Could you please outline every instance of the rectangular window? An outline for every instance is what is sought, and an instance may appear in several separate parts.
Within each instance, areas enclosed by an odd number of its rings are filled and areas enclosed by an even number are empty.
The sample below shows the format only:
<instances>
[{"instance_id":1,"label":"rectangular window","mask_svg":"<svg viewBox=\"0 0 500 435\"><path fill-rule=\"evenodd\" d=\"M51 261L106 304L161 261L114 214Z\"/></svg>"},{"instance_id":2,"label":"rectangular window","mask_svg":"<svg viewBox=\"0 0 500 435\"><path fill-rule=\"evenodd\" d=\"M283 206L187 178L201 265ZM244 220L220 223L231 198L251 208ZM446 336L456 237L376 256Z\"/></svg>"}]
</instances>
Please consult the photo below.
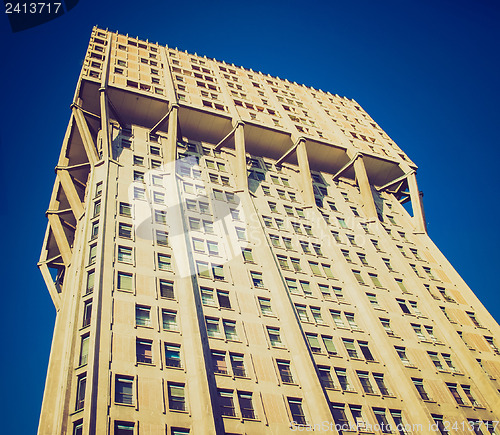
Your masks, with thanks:
<instances>
[{"instance_id":1,"label":"rectangular window","mask_svg":"<svg viewBox=\"0 0 500 435\"><path fill-rule=\"evenodd\" d=\"M358 344L361 351L364 357L367 361L373 361L375 360L369 348L368 343L369 342L362 341L358 341Z\"/></svg>"},{"instance_id":2,"label":"rectangular window","mask_svg":"<svg viewBox=\"0 0 500 435\"><path fill-rule=\"evenodd\" d=\"M298 398L294 398L288 397L287 399L289 407L293 422L298 425L306 425L306 421L302 405L302 399Z\"/></svg>"},{"instance_id":3,"label":"rectangular window","mask_svg":"<svg viewBox=\"0 0 500 435\"><path fill-rule=\"evenodd\" d=\"M226 362L226 354L225 352L212 350L211 352L212 358L212 362L214 370L214 373L221 374L228 374L228 372Z\"/></svg>"},{"instance_id":4,"label":"rectangular window","mask_svg":"<svg viewBox=\"0 0 500 435\"><path fill-rule=\"evenodd\" d=\"M92 299L90 299L84 302L83 313L83 318L82 327L86 327L90 325L91 321L92 309Z\"/></svg>"},{"instance_id":5,"label":"rectangular window","mask_svg":"<svg viewBox=\"0 0 500 435\"><path fill-rule=\"evenodd\" d=\"M169 409L173 410L184 411L186 410L185 395L185 391L184 384L169 383L168 384L168 401Z\"/></svg>"},{"instance_id":6,"label":"rectangular window","mask_svg":"<svg viewBox=\"0 0 500 435\"><path fill-rule=\"evenodd\" d=\"M324 366L318 366L318 368L319 378L321 383L325 388L329 388L331 389L335 388L335 387L331 374L330 367Z\"/></svg>"},{"instance_id":7,"label":"rectangular window","mask_svg":"<svg viewBox=\"0 0 500 435\"><path fill-rule=\"evenodd\" d=\"M133 252L132 248L123 246L118 246L118 250L117 257L118 261L131 264L132 262L133 264Z\"/></svg>"},{"instance_id":8,"label":"rectangular window","mask_svg":"<svg viewBox=\"0 0 500 435\"><path fill-rule=\"evenodd\" d=\"M207 316L206 321L207 333L208 337L216 338L220 338L219 320L215 318L208 318Z\"/></svg>"},{"instance_id":9,"label":"rectangular window","mask_svg":"<svg viewBox=\"0 0 500 435\"><path fill-rule=\"evenodd\" d=\"M89 263L87 264L91 265L95 263L97 254L97 244L95 244L90 246L89 259Z\"/></svg>"},{"instance_id":10,"label":"rectangular window","mask_svg":"<svg viewBox=\"0 0 500 435\"><path fill-rule=\"evenodd\" d=\"M162 320L163 330L170 331L177 331L178 329L177 319L177 315L176 311L163 309L162 312Z\"/></svg>"},{"instance_id":11,"label":"rectangular window","mask_svg":"<svg viewBox=\"0 0 500 435\"><path fill-rule=\"evenodd\" d=\"M390 425L386 417L385 409L381 408L373 408L373 411L376 418L378 424L382 433L392 433L392 430Z\"/></svg>"},{"instance_id":12,"label":"rectangular window","mask_svg":"<svg viewBox=\"0 0 500 435\"><path fill-rule=\"evenodd\" d=\"M95 279L95 272L94 270L90 270L89 272L88 270L87 277L86 294L89 294L93 292Z\"/></svg>"},{"instance_id":13,"label":"rectangular window","mask_svg":"<svg viewBox=\"0 0 500 435\"><path fill-rule=\"evenodd\" d=\"M414 378L412 378L412 380L417 391L422 399L422 400L429 401L430 399L427 393L424 388L423 381L422 379Z\"/></svg>"},{"instance_id":14,"label":"rectangular window","mask_svg":"<svg viewBox=\"0 0 500 435\"><path fill-rule=\"evenodd\" d=\"M340 385L342 390L345 391L352 391L349 381L347 376L346 369L342 368L335 368L335 372Z\"/></svg>"},{"instance_id":15,"label":"rectangular window","mask_svg":"<svg viewBox=\"0 0 500 435\"><path fill-rule=\"evenodd\" d=\"M238 340L238 336L236 328L236 322L231 320L223 320L223 325L225 336L226 339L235 341Z\"/></svg>"},{"instance_id":16,"label":"rectangular window","mask_svg":"<svg viewBox=\"0 0 500 435\"><path fill-rule=\"evenodd\" d=\"M168 247L168 233L165 231L160 230L156 230L156 241L159 246L164 246Z\"/></svg>"},{"instance_id":17,"label":"rectangular window","mask_svg":"<svg viewBox=\"0 0 500 435\"><path fill-rule=\"evenodd\" d=\"M291 371L290 365L290 361L281 360L277 360L277 365L281 380L284 383L294 383L293 377Z\"/></svg>"},{"instance_id":18,"label":"rectangular window","mask_svg":"<svg viewBox=\"0 0 500 435\"><path fill-rule=\"evenodd\" d=\"M233 373L234 376L239 377L246 377L246 372L244 362L244 355L240 354L232 353L230 353L230 358L231 366Z\"/></svg>"},{"instance_id":19,"label":"rectangular window","mask_svg":"<svg viewBox=\"0 0 500 435\"><path fill-rule=\"evenodd\" d=\"M133 398L133 384L134 382L132 377L128 377L119 375L116 375L115 380L115 403L125 404L128 405L132 405L134 401Z\"/></svg>"},{"instance_id":20,"label":"rectangular window","mask_svg":"<svg viewBox=\"0 0 500 435\"><path fill-rule=\"evenodd\" d=\"M391 394L390 393L386 385L385 386L384 376L383 374L373 373L373 377L376 383L380 393L383 396L388 396Z\"/></svg>"},{"instance_id":21,"label":"rectangular window","mask_svg":"<svg viewBox=\"0 0 500 435\"><path fill-rule=\"evenodd\" d=\"M254 287L259 288L263 288L264 286L262 278L262 273L258 272L251 271L250 273L252 281Z\"/></svg>"},{"instance_id":22,"label":"rectangular window","mask_svg":"<svg viewBox=\"0 0 500 435\"><path fill-rule=\"evenodd\" d=\"M123 223L124 222L120 222L119 224L118 233L119 237L128 239L132 239L132 225Z\"/></svg>"},{"instance_id":23,"label":"rectangular window","mask_svg":"<svg viewBox=\"0 0 500 435\"><path fill-rule=\"evenodd\" d=\"M77 387L76 398L75 411L83 410L84 406L85 399L86 385L86 373L82 373L84 374L79 375L77 379Z\"/></svg>"},{"instance_id":24,"label":"rectangular window","mask_svg":"<svg viewBox=\"0 0 500 435\"><path fill-rule=\"evenodd\" d=\"M137 362L140 363L153 364L152 353L152 340L136 339L136 354Z\"/></svg>"},{"instance_id":25,"label":"rectangular window","mask_svg":"<svg viewBox=\"0 0 500 435\"><path fill-rule=\"evenodd\" d=\"M371 394L375 393L370 381L369 374L368 372L362 371L356 371L357 374L360 382L365 393Z\"/></svg>"},{"instance_id":26,"label":"rectangular window","mask_svg":"<svg viewBox=\"0 0 500 435\"><path fill-rule=\"evenodd\" d=\"M329 336L324 336L323 334L322 338L324 345L329 355L336 355L337 353L333 340L333 338Z\"/></svg>"},{"instance_id":27,"label":"rectangular window","mask_svg":"<svg viewBox=\"0 0 500 435\"><path fill-rule=\"evenodd\" d=\"M352 358L359 359L359 358L355 344L354 340L350 339L343 338L342 340L343 342L349 357Z\"/></svg>"},{"instance_id":28,"label":"rectangular window","mask_svg":"<svg viewBox=\"0 0 500 435\"><path fill-rule=\"evenodd\" d=\"M316 353L320 353L322 349L321 350L320 342L319 342L317 334L307 333L306 332L306 337L309 345L312 352Z\"/></svg>"},{"instance_id":29,"label":"rectangular window","mask_svg":"<svg viewBox=\"0 0 500 435\"><path fill-rule=\"evenodd\" d=\"M164 347L165 349L165 363L166 367L173 367L177 368L181 367L180 348L181 346L177 344L165 343Z\"/></svg>"},{"instance_id":30,"label":"rectangular window","mask_svg":"<svg viewBox=\"0 0 500 435\"><path fill-rule=\"evenodd\" d=\"M171 258L171 256L169 255L162 254L158 253L157 255L158 261L158 266L159 270L170 271L172 271Z\"/></svg>"},{"instance_id":31,"label":"rectangular window","mask_svg":"<svg viewBox=\"0 0 500 435\"><path fill-rule=\"evenodd\" d=\"M280 329L276 327L269 327L269 326L266 328L271 346L276 347L284 347L282 342L281 339L280 333Z\"/></svg>"},{"instance_id":32,"label":"rectangular window","mask_svg":"<svg viewBox=\"0 0 500 435\"><path fill-rule=\"evenodd\" d=\"M233 390L225 390L219 389L219 396L220 412L222 416L236 416L233 398Z\"/></svg>"},{"instance_id":33,"label":"rectangular window","mask_svg":"<svg viewBox=\"0 0 500 435\"><path fill-rule=\"evenodd\" d=\"M130 422L119 421L115 421L114 426L114 435L133 435L134 433L134 427L135 427L134 423Z\"/></svg>"},{"instance_id":34,"label":"rectangular window","mask_svg":"<svg viewBox=\"0 0 500 435\"><path fill-rule=\"evenodd\" d=\"M118 289L124 291L132 291L133 289L133 275L129 273L122 272L118 272L117 277L117 279Z\"/></svg>"},{"instance_id":35,"label":"rectangular window","mask_svg":"<svg viewBox=\"0 0 500 435\"><path fill-rule=\"evenodd\" d=\"M136 325L139 326L151 327L151 307L139 305L136 305Z\"/></svg>"},{"instance_id":36,"label":"rectangular window","mask_svg":"<svg viewBox=\"0 0 500 435\"><path fill-rule=\"evenodd\" d=\"M238 399L242 418L251 419L255 419L255 415L253 407L252 398L252 392L246 392L238 391Z\"/></svg>"},{"instance_id":37,"label":"rectangular window","mask_svg":"<svg viewBox=\"0 0 500 435\"><path fill-rule=\"evenodd\" d=\"M90 336L91 335L87 334L81 337L81 342L79 360L79 366L83 366L83 365L87 364L88 360L89 344Z\"/></svg>"}]
</instances>

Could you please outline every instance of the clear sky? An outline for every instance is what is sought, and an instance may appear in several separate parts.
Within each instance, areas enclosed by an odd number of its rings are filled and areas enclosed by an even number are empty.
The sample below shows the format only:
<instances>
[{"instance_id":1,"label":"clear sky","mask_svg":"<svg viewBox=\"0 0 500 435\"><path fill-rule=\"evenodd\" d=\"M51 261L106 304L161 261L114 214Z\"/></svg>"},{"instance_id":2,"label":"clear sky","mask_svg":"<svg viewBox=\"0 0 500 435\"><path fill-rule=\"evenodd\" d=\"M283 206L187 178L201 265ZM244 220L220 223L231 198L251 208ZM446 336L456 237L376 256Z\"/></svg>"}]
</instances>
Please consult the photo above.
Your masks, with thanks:
<instances>
[{"instance_id":1,"label":"clear sky","mask_svg":"<svg viewBox=\"0 0 500 435\"><path fill-rule=\"evenodd\" d=\"M3 392L0 399L3 434L31 434L36 433L55 316L50 296L36 267L47 221L44 215L50 198L58 155L70 113L70 105L93 24L228 62L356 99L418 166L419 188L425 192L424 203L430 236L496 319L500 319L499 282L493 273L498 268L499 232L499 133L499 76L500 6L496 0L440 0L274 1L151 1L81 0L73 10L58 19L35 28L12 35L5 13L0 19L2 65L1 69L1 140L0 179L4 186L0 218L4 227L2 265L4 314L0 318L5 341L1 360Z\"/></svg>"}]
</instances>

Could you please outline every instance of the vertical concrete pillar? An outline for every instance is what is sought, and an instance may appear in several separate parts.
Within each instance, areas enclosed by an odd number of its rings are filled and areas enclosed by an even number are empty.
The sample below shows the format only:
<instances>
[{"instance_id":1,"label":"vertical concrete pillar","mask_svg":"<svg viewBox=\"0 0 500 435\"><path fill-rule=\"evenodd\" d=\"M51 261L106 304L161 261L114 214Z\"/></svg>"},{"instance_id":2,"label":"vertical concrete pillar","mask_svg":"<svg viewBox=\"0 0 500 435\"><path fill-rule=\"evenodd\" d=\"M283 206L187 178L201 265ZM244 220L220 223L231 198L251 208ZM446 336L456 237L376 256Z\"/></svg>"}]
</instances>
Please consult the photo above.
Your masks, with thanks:
<instances>
[{"instance_id":1,"label":"vertical concrete pillar","mask_svg":"<svg viewBox=\"0 0 500 435\"><path fill-rule=\"evenodd\" d=\"M418 231L422 232L426 232L426 225L424 212L423 205L417 183L416 177L416 173L414 172L408 176L408 182L412 207L414 223Z\"/></svg>"},{"instance_id":2,"label":"vertical concrete pillar","mask_svg":"<svg viewBox=\"0 0 500 435\"><path fill-rule=\"evenodd\" d=\"M239 190L247 191L248 189L247 164L246 166L246 152L244 132L244 125L243 121L237 121L236 129L234 135L235 140L236 162L236 188Z\"/></svg>"},{"instance_id":3,"label":"vertical concrete pillar","mask_svg":"<svg viewBox=\"0 0 500 435\"><path fill-rule=\"evenodd\" d=\"M377 219L377 212L373 197L371 188L364 163L362 155L358 155L354 163L355 176L362 198L364 211L367 217L373 219Z\"/></svg>"},{"instance_id":4,"label":"vertical concrete pillar","mask_svg":"<svg viewBox=\"0 0 500 435\"><path fill-rule=\"evenodd\" d=\"M310 170L306 147L305 139L299 137L297 148L297 157L301 180L303 192L304 201L307 206L311 207L315 205L315 200Z\"/></svg>"},{"instance_id":5,"label":"vertical concrete pillar","mask_svg":"<svg viewBox=\"0 0 500 435\"><path fill-rule=\"evenodd\" d=\"M165 156L165 163L175 162L176 158L177 137L178 127L178 113L179 105L175 103L172 103L171 113L168 118L168 140L166 145Z\"/></svg>"}]
</instances>

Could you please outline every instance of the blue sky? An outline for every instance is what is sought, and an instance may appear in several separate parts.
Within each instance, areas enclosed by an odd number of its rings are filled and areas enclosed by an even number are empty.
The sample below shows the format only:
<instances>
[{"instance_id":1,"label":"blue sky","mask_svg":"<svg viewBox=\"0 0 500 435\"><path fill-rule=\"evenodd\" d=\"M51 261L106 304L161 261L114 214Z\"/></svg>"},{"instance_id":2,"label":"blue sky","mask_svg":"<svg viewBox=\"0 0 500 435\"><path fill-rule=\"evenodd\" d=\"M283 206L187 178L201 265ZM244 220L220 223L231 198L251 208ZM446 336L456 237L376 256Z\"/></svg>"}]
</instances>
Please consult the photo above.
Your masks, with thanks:
<instances>
[{"instance_id":1,"label":"blue sky","mask_svg":"<svg viewBox=\"0 0 500 435\"><path fill-rule=\"evenodd\" d=\"M93 24L230 62L357 100L419 167L418 180L422 191L430 236L497 320L500 316L498 300L499 284L493 273L497 267L499 203L498 199L499 113L498 47L500 10L497 1L405 0L311 1L193 2L81 0L72 11L50 23L12 35L5 14L0 18L2 53L2 112L0 178L5 188L0 215L3 225L3 299L5 310L1 320L6 342L1 360L4 392L1 399L4 433L31 434L36 432L55 316L55 310L36 266L46 226L45 215L54 179L55 166L70 113L70 105Z\"/></svg>"}]
</instances>

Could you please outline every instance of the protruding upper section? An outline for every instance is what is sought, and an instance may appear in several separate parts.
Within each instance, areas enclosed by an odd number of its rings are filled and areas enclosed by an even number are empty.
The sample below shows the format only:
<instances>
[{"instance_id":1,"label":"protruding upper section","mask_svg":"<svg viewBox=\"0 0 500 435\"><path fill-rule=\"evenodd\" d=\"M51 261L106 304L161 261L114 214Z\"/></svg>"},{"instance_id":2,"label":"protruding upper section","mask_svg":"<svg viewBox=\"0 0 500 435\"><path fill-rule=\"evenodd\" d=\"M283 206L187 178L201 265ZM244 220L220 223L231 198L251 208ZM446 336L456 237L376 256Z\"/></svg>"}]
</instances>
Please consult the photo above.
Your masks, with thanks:
<instances>
[{"instance_id":1,"label":"protruding upper section","mask_svg":"<svg viewBox=\"0 0 500 435\"><path fill-rule=\"evenodd\" d=\"M94 86L107 80L109 95L125 123L130 119L151 129L166 112L170 104L179 103L179 121L182 133L190 138L217 143L233 129L234 121L241 120L246 124L247 149L258 154L269 153L270 157L278 159L301 137L305 138L311 168L336 173L357 153L364 154L370 183L381 186L402 175L415 165L360 106L356 101L343 97L216 60L203 57L94 27L82 72L79 95L91 112L97 112L97 102L93 101ZM287 162L297 164L293 152Z\"/></svg>"}]
</instances>

